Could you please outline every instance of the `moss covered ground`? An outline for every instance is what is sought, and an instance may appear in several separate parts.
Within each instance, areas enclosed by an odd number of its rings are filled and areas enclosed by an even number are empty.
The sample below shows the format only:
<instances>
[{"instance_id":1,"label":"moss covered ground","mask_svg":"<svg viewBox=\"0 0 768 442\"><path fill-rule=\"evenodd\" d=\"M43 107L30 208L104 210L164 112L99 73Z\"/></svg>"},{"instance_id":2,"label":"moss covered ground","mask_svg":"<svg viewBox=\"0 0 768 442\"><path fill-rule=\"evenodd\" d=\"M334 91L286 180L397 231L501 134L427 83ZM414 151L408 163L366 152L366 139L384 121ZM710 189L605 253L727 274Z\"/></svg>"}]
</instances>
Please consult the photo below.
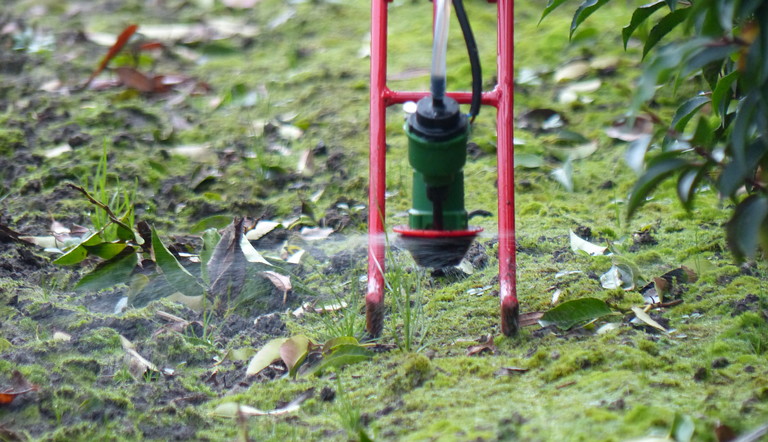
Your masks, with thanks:
<instances>
[{"instance_id":1,"label":"moss covered ground","mask_svg":"<svg viewBox=\"0 0 768 442\"><path fill-rule=\"evenodd\" d=\"M659 188L635 218L626 221L623 205L637 176L624 160L628 143L609 138L604 130L625 113L639 69L639 47L622 50L619 24L628 23L634 2L617 2L597 13L568 41L569 12L558 10L538 25L544 1L516 4L516 216L518 293L523 314L551 310L555 292L560 303L591 296L608 302L617 313L567 331L534 324L510 339L499 334L496 208L495 113L484 108L473 130L471 156L465 169L468 210L490 210L492 217L472 220L486 229L471 253L472 269L435 272L418 268L405 252L392 248L387 279L396 290L387 292L386 328L373 358L317 376L282 377L279 364L256 376L246 376L247 358L273 338L303 335L318 343L347 334L363 339L366 256L369 3L350 0L240 1L188 0L144 1L6 0L0 19L0 225L26 236L50 237L53 222L92 227L94 207L66 182L92 187L106 146L108 192L132 189L136 220L154 225L165 243L196 254L201 250L200 224L237 216L299 222L273 234L277 246L254 242L264 254L305 250L304 258L288 270L294 287L283 304L281 291L258 288L261 298L226 309L193 309L165 298L162 286L152 301L114 314L115 304L134 289L122 283L101 291L74 290L76 282L99 263L94 257L75 266L53 265L56 254L0 236L0 392L12 386L15 369L37 388L0 407L0 440L440 440L613 441L655 437L671 440L729 440L726 433L745 434L768 421L768 303L765 261L736 265L728 252L722 228L732 206L709 188L697 195L697 209L689 213L678 206L673 182ZM426 1L397 0L391 4L389 76L393 89L426 89L429 80L430 6ZM410 173L402 131L403 111L399 106L388 115L387 225L402 224L410 202ZM683 302L649 312L668 332L633 323L631 308L645 305L638 288L683 264L697 273L696 281L673 287L666 296ZM486 87L492 87L495 62L495 6L479 2L465 2L479 43ZM131 44L89 88L78 91L119 33L132 22L139 25L140 42L163 42L162 48L140 52ZM131 66L146 74L184 77L167 92L140 92L114 83L118 66ZM470 71L455 22L449 47L449 89L469 89ZM237 403L265 410L279 409L302 397L298 410L276 415L230 418L213 413L221 404ZM634 269L638 289L604 289L599 279L615 263ZM695 77L674 94L663 92L652 105L655 113L668 120L681 96L696 89ZM611 255L590 256L570 250L570 230L610 248ZM302 303L321 305L340 301L349 306L329 314L291 314ZM573 150L582 158L572 160L571 190L552 177ZM138 372L121 336L162 372ZM298 233L302 225L334 228L327 240L308 241ZM539 115L549 115L559 113L565 131L542 129ZM408 321L400 295L409 293L413 316ZM571 80L563 67L576 62L582 71ZM165 321L162 311L182 318L182 324ZM575 101L561 97L576 82ZM484 352L469 350L493 337Z\"/></svg>"}]
</instances>

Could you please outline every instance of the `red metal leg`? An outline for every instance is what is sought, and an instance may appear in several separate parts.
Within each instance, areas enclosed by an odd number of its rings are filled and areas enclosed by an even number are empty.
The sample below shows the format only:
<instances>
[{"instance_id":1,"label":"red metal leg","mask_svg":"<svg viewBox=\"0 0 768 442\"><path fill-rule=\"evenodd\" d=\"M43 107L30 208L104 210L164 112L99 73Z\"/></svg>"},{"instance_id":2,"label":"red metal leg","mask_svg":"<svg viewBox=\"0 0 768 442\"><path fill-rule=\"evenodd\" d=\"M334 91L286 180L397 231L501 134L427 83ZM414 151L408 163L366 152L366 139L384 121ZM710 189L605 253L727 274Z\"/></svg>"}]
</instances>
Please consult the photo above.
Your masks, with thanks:
<instances>
[{"instance_id":1,"label":"red metal leg","mask_svg":"<svg viewBox=\"0 0 768 442\"><path fill-rule=\"evenodd\" d=\"M498 87L499 97L497 117L497 130L498 184L499 197L498 202L499 266L501 315L502 332L509 337L518 331L519 305L516 294L516 269L514 191L513 103L513 58L514 52L513 35L514 17L513 0L499 0L497 4L498 14Z\"/></svg>"},{"instance_id":2,"label":"red metal leg","mask_svg":"<svg viewBox=\"0 0 768 442\"><path fill-rule=\"evenodd\" d=\"M384 221L385 217L386 155L386 108L391 105L408 101L416 101L429 93L420 91L391 91L386 84L387 46L387 3L392 0L372 0L371 19L370 133L369 224L368 283L366 298L367 331L372 336L379 336L383 328L383 312L385 256L385 238ZM498 186L499 192L498 209L500 298L502 332L509 337L518 331L519 304L516 295L515 218L514 207L513 88L513 33L514 19L513 0L488 0L489 3L497 3L498 13L498 55L497 59L498 85L493 91L483 93L482 103L497 107L498 164ZM462 104L471 103L471 92L454 92L447 94Z\"/></svg>"},{"instance_id":3,"label":"red metal leg","mask_svg":"<svg viewBox=\"0 0 768 442\"><path fill-rule=\"evenodd\" d=\"M366 327L369 334L375 337L380 335L383 327L383 311L385 256L385 232L384 234L386 171L386 108L387 20L387 0L372 0L371 19L370 120L369 197L369 242L368 265L368 286L366 298Z\"/></svg>"}]
</instances>

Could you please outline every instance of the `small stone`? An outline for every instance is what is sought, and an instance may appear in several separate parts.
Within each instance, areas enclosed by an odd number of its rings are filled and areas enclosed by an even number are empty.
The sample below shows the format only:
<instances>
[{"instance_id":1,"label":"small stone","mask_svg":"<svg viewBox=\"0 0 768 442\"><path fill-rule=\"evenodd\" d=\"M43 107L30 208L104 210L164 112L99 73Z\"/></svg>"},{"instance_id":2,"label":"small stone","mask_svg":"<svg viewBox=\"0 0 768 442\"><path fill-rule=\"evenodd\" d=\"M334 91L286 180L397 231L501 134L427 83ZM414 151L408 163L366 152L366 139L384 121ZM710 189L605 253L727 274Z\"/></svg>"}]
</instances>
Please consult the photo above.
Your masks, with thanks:
<instances>
[{"instance_id":1,"label":"small stone","mask_svg":"<svg viewBox=\"0 0 768 442\"><path fill-rule=\"evenodd\" d=\"M702 381L706 379L708 374L706 368L704 367L699 367L701 368L697 369L693 377L695 381Z\"/></svg>"}]
</instances>

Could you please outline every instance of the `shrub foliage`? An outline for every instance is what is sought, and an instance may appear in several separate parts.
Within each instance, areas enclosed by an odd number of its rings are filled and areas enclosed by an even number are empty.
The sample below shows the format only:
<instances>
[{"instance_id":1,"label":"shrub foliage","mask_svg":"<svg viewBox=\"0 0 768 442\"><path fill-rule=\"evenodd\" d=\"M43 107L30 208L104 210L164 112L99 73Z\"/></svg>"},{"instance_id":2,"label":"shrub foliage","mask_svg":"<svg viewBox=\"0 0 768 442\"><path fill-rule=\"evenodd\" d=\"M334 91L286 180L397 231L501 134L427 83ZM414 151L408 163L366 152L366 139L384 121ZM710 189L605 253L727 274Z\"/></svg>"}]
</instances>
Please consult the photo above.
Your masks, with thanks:
<instances>
[{"instance_id":1,"label":"shrub foliage","mask_svg":"<svg viewBox=\"0 0 768 442\"><path fill-rule=\"evenodd\" d=\"M714 186L723 198L731 201L733 210L725 229L728 245L737 260L753 259L760 249L768 251L768 3L761 0L658 0L636 8L629 23L621 30L625 49L630 39L639 37L638 29L647 30L643 39L643 71L639 79L631 109L633 114L655 96L659 87L674 87L699 75L703 91L685 99L655 138L659 148L650 148L650 137L639 148L646 152L646 168L636 183L628 201L628 216L632 216L656 187L665 180L676 179L678 199L687 210L693 210L695 193L704 185ZM575 11L570 29L571 37L581 23L611 0L585 0ZM567 0L550 0L542 15L543 19Z\"/></svg>"}]
</instances>

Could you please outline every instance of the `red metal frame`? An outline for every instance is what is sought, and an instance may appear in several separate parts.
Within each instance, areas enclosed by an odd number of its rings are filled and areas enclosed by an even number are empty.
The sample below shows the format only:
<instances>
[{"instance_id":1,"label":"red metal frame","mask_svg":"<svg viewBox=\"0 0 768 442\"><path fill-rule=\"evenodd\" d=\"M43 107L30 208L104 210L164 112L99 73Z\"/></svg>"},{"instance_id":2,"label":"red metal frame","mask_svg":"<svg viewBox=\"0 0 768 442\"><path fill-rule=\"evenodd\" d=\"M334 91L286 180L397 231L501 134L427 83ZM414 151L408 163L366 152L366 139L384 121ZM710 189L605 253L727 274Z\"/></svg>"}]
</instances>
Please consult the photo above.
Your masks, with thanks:
<instances>
[{"instance_id":1,"label":"red metal frame","mask_svg":"<svg viewBox=\"0 0 768 442\"><path fill-rule=\"evenodd\" d=\"M383 325L384 274L385 270L385 237L384 233L386 172L386 107L409 101L417 101L430 93L423 91L395 91L388 88L386 82L387 60L387 42L388 0L372 0L371 20L370 139L368 288L366 296L367 318L367 332L374 337L380 335ZM498 21L497 30L497 85L492 91L482 92L482 104L497 107L498 218L501 321L502 332L509 337L517 332L519 306L516 294L516 275L514 189L513 106L514 0L487 0L497 4ZM471 92L453 92L447 94L460 103L467 104L471 102Z\"/></svg>"}]
</instances>

